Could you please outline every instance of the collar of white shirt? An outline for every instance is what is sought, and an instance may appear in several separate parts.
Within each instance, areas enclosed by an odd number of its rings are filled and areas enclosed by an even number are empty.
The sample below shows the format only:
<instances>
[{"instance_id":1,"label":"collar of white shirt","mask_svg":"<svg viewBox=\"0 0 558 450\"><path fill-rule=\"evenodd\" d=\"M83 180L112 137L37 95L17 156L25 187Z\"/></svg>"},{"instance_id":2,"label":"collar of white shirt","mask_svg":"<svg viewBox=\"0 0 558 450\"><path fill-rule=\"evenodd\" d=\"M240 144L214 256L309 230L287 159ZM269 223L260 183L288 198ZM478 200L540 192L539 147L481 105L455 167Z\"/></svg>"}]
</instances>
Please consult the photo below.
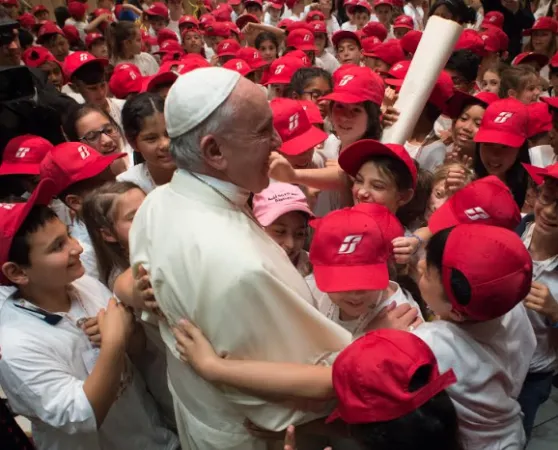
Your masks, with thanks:
<instances>
[{"instance_id":1,"label":"collar of white shirt","mask_svg":"<svg viewBox=\"0 0 558 450\"><path fill-rule=\"evenodd\" d=\"M191 174L185 170L179 169L175 174L170 184L179 191L192 193L191 189L188 186L192 183L197 183L201 185L205 184L218 191L234 204L240 207L246 206L250 193L249 191L229 182L209 176L196 173ZM203 181L195 180L196 177Z\"/></svg>"}]
</instances>

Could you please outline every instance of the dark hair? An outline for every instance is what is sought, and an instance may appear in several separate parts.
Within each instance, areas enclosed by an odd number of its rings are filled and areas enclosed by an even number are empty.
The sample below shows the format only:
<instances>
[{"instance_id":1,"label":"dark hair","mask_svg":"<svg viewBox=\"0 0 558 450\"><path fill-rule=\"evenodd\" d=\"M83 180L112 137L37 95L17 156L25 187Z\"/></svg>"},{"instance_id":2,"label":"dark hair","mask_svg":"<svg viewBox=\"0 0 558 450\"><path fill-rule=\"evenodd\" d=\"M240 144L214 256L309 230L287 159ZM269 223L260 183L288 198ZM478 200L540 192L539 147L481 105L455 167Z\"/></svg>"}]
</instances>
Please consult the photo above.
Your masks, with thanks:
<instances>
[{"instance_id":1,"label":"dark hair","mask_svg":"<svg viewBox=\"0 0 558 450\"><path fill-rule=\"evenodd\" d=\"M54 9L54 13L57 25L61 28L63 28L67 19L71 17L71 16L67 7L65 6L59 6Z\"/></svg>"},{"instance_id":2,"label":"dark hair","mask_svg":"<svg viewBox=\"0 0 558 450\"><path fill-rule=\"evenodd\" d=\"M371 13L370 10L362 6L358 5L354 6L353 5L351 13L354 15L358 14L359 13L365 13L369 15L370 17Z\"/></svg>"},{"instance_id":3,"label":"dark hair","mask_svg":"<svg viewBox=\"0 0 558 450\"><path fill-rule=\"evenodd\" d=\"M470 83L474 82L476 80L481 61L480 57L469 50L463 49L452 52L446 64L445 69L454 71L461 75Z\"/></svg>"},{"instance_id":4,"label":"dark hair","mask_svg":"<svg viewBox=\"0 0 558 450\"><path fill-rule=\"evenodd\" d=\"M50 33L52 34L47 34L41 37L37 37L37 44L38 44L47 48L51 48L54 44L55 39L56 40L58 36L60 36L67 40L65 36L55 33Z\"/></svg>"},{"instance_id":5,"label":"dark hair","mask_svg":"<svg viewBox=\"0 0 558 450\"><path fill-rule=\"evenodd\" d=\"M24 50L32 46L34 41L34 37L33 36L28 30L20 28L19 31L19 39L22 50Z\"/></svg>"},{"instance_id":6,"label":"dark hair","mask_svg":"<svg viewBox=\"0 0 558 450\"><path fill-rule=\"evenodd\" d=\"M425 106L423 110L423 112L428 120L434 124L435 123L442 112L437 106L432 103L428 102ZM426 142L426 143L422 145L426 145L430 142Z\"/></svg>"},{"instance_id":7,"label":"dark hair","mask_svg":"<svg viewBox=\"0 0 558 450\"><path fill-rule=\"evenodd\" d=\"M37 231L46 225L46 223L57 218L57 216L55 212L47 206L43 205L35 205L30 211L28 215L19 228L12 241L8 254L8 260L22 266L29 266L30 262L29 256L30 252L29 236Z\"/></svg>"},{"instance_id":8,"label":"dark hair","mask_svg":"<svg viewBox=\"0 0 558 450\"><path fill-rule=\"evenodd\" d=\"M531 164L528 147L528 142L526 141L520 148L516 160L505 176L505 184L509 187L518 206L521 210L525 201L529 177L526 171L520 163L524 163ZM480 144L477 144L475 150L474 167L474 171L477 175L479 179L489 175L482 162L480 155Z\"/></svg>"},{"instance_id":9,"label":"dark hair","mask_svg":"<svg viewBox=\"0 0 558 450\"><path fill-rule=\"evenodd\" d=\"M255 43L255 48L259 50L259 49L263 42L267 41L271 41L275 46L278 52L279 48L279 42L277 36L273 33L265 31L260 33L256 36Z\"/></svg>"},{"instance_id":10,"label":"dark hair","mask_svg":"<svg viewBox=\"0 0 558 450\"><path fill-rule=\"evenodd\" d=\"M112 22L108 28L106 36L107 40L107 45L110 59L115 60L124 59L123 50L123 42L133 37L138 29L137 25L135 23L127 21L122 21L118 22Z\"/></svg>"},{"instance_id":11,"label":"dark hair","mask_svg":"<svg viewBox=\"0 0 558 450\"><path fill-rule=\"evenodd\" d=\"M62 125L63 132L67 140L73 142L78 142L82 136L79 136L77 132L77 122L83 117L92 112L97 112L106 118L114 126L121 132L119 125L115 121L108 113L98 106L89 104L75 104L63 118Z\"/></svg>"},{"instance_id":12,"label":"dark hair","mask_svg":"<svg viewBox=\"0 0 558 450\"><path fill-rule=\"evenodd\" d=\"M414 161L415 165L417 168L417 182L413 197L408 203L399 208L396 215L404 227L415 229L425 226L424 213L427 207L430 196L432 191L433 177L432 173L428 170L420 169L418 162ZM410 174L407 175L410 181Z\"/></svg>"},{"instance_id":13,"label":"dark hair","mask_svg":"<svg viewBox=\"0 0 558 450\"><path fill-rule=\"evenodd\" d=\"M466 5L463 0L437 0L432 6L430 10L428 15L429 17L433 15L438 7L445 5L451 13L454 21L458 22L459 24L470 23L475 23L476 19L476 11L472 8Z\"/></svg>"},{"instance_id":14,"label":"dark hair","mask_svg":"<svg viewBox=\"0 0 558 450\"><path fill-rule=\"evenodd\" d=\"M502 71L500 75L500 79L499 98L508 98L508 91L511 89L519 93L527 87L528 79L532 76L539 77L533 67L528 65L520 65L516 66L511 66Z\"/></svg>"},{"instance_id":15,"label":"dark hair","mask_svg":"<svg viewBox=\"0 0 558 450\"><path fill-rule=\"evenodd\" d=\"M459 428L456 410L449 396L445 391L441 391L415 410L401 417L389 421L349 425L350 435L360 443L364 450L423 450L426 442L430 450L463 450L459 438ZM418 368L411 379L408 389L411 392L417 391L428 383L433 369L432 365L425 365Z\"/></svg>"},{"instance_id":16,"label":"dark hair","mask_svg":"<svg viewBox=\"0 0 558 450\"><path fill-rule=\"evenodd\" d=\"M412 188L412 180L410 172L408 168L403 161L395 157L384 155L376 155L368 158L363 161L363 164L370 162L374 163L380 173L392 179L396 185L398 191L405 191Z\"/></svg>"},{"instance_id":17,"label":"dark hair","mask_svg":"<svg viewBox=\"0 0 558 450\"><path fill-rule=\"evenodd\" d=\"M104 66L97 62L92 62L82 66L71 75L72 82L79 81L83 82L87 86L97 85L106 81L105 70Z\"/></svg>"},{"instance_id":18,"label":"dark hair","mask_svg":"<svg viewBox=\"0 0 558 450\"><path fill-rule=\"evenodd\" d=\"M285 91L285 97L290 98L294 92L299 96L302 96L307 85L315 78L322 78L327 81L331 90L333 87L333 83L331 74L322 68L314 67L308 68L304 67L297 70L293 75Z\"/></svg>"},{"instance_id":19,"label":"dark hair","mask_svg":"<svg viewBox=\"0 0 558 450\"><path fill-rule=\"evenodd\" d=\"M145 161L139 152L135 151L135 142L143 127L144 120L157 112L164 113L164 100L158 93L145 92L134 96L127 100L122 110L122 122L124 134L128 142L134 149L134 163L138 164Z\"/></svg>"},{"instance_id":20,"label":"dark hair","mask_svg":"<svg viewBox=\"0 0 558 450\"><path fill-rule=\"evenodd\" d=\"M381 120L381 111L380 106L370 101L367 100L362 103L368 118L367 123L367 127L363 135L358 139L369 139L380 140L382 135L383 130ZM334 101L330 103L330 112L333 105Z\"/></svg>"}]
</instances>

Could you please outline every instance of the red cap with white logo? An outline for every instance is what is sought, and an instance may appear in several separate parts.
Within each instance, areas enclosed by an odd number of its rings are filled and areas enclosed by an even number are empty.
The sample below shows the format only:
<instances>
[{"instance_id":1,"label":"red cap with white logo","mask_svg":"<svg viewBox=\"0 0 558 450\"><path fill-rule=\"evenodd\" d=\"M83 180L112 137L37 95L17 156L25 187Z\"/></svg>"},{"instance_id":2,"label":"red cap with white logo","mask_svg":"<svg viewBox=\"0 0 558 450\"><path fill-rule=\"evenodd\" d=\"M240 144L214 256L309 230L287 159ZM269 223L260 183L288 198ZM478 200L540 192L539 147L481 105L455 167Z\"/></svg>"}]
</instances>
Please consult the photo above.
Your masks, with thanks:
<instances>
[{"instance_id":1,"label":"red cap with white logo","mask_svg":"<svg viewBox=\"0 0 558 450\"><path fill-rule=\"evenodd\" d=\"M242 48L236 39L226 39L222 41L217 45L216 53L218 57L225 56L235 56L238 51Z\"/></svg>"},{"instance_id":2,"label":"red cap with white logo","mask_svg":"<svg viewBox=\"0 0 558 450\"><path fill-rule=\"evenodd\" d=\"M74 73L85 65L88 64L99 64L104 67L104 66L108 65L108 59L102 58L97 58L88 52L78 51L68 55L64 61L64 73L67 79L71 79Z\"/></svg>"},{"instance_id":3,"label":"red cap with white logo","mask_svg":"<svg viewBox=\"0 0 558 450\"><path fill-rule=\"evenodd\" d=\"M363 55L367 57L371 57L376 58L382 61L391 67L394 64L400 61L405 59L405 55L401 46L400 41L393 39L376 46L372 52L363 51Z\"/></svg>"},{"instance_id":4,"label":"red cap with white logo","mask_svg":"<svg viewBox=\"0 0 558 450\"><path fill-rule=\"evenodd\" d=\"M361 42L359 36L354 32L347 30L341 30L334 33L332 37L332 42L335 48L337 48L343 40L351 40L355 42L361 48Z\"/></svg>"},{"instance_id":5,"label":"red cap with white logo","mask_svg":"<svg viewBox=\"0 0 558 450\"><path fill-rule=\"evenodd\" d=\"M508 186L495 176L488 176L472 182L454 194L438 209L432 215L428 223L428 227L432 233L461 224L472 223L479 223L514 230L521 221L520 211Z\"/></svg>"},{"instance_id":6,"label":"red cap with white logo","mask_svg":"<svg viewBox=\"0 0 558 450\"><path fill-rule=\"evenodd\" d=\"M306 67L302 60L291 56L288 54L284 56L276 59L270 66L270 75L265 85L282 84L289 84L294 73L301 68Z\"/></svg>"},{"instance_id":7,"label":"red cap with white logo","mask_svg":"<svg viewBox=\"0 0 558 450\"><path fill-rule=\"evenodd\" d=\"M486 13L483 20L481 24L481 28L490 27L496 27L502 30L504 23L504 16L502 12L498 11L491 11Z\"/></svg>"},{"instance_id":8,"label":"red cap with white logo","mask_svg":"<svg viewBox=\"0 0 558 450\"><path fill-rule=\"evenodd\" d=\"M333 75L334 87L333 92L322 98L322 100L329 100L341 103L351 104L358 103L365 101L370 101L380 106L382 104L385 89L383 80L380 76L367 67L364 67L348 64L335 71Z\"/></svg>"},{"instance_id":9,"label":"red cap with white logo","mask_svg":"<svg viewBox=\"0 0 558 450\"><path fill-rule=\"evenodd\" d=\"M487 321L500 317L508 312L524 299L530 291L532 279L532 259L520 237L513 231L504 228L475 223L459 224L450 231L443 252L441 274L442 284L453 309L476 321ZM466 298L457 299L452 288L452 281L459 272L460 285L464 284L463 278L467 281L470 295Z\"/></svg>"},{"instance_id":10,"label":"red cap with white logo","mask_svg":"<svg viewBox=\"0 0 558 450\"><path fill-rule=\"evenodd\" d=\"M191 25L195 27L198 27L200 23L198 19L194 16L190 15L183 15L179 20L179 28L180 28L185 25Z\"/></svg>"},{"instance_id":11,"label":"red cap with white logo","mask_svg":"<svg viewBox=\"0 0 558 450\"><path fill-rule=\"evenodd\" d=\"M52 179L56 185L54 195L58 195L70 186L76 183L96 176L108 169L111 163L127 155L124 153L119 153L106 156L102 155L91 147L79 142L66 142L56 146L45 156L40 165L40 177L43 179Z\"/></svg>"},{"instance_id":12,"label":"red cap with white logo","mask_svg":"<svg viewBox=\"0 0 558 450\"><path fill-rule=\"evenodd\" d=\"M370 203L362 203L356 206L331 212L323 218L312 221L311 226L315 229L310 249L310 260L313 266L316 284L319 290L325 293L370 290L383 290L389 285L388 262L392 256L392 240L404 234L404 230L398 219L384 206Z\"/></svg>"},{"instance_id":13,"label":"red cap with white logo","mask_svg":"<svg viewBox=\"0 0 558 450\"><path fill-rule=\"evenodd\" d=\"M367 56L374 53L374 51L378 46L382 44L382 43L378 38L374 36L369 36L371 37L366 37L361 41L362 47L362 54L366 56Z\"/></svg>"},{"instance_id":14,"label":"red cap with white logo","mask_svg":"<svg viewBox=\"0 0 558 450\"><path fill-rule=\"evenodd\" d=\"M279 152L288 155L298 155L307 152L327 139L327 133L312 125L308 116L302 104L296 100L285 98L275 98L270 103L273 115L273 125L283 142Z\"/></svg>"},{"instance_id":15,"label":"red cap with white logo","mask_svg":"<svg viewBox=\"0 0 558 450\"><path fill-rule=\"evenodd\" d=\"M238 50L235 56L240 59L244 60L249 64L252 69L258 69L269 65L269 63L263 59L261 54L259 50L253 47L243 47Z\"/></svg>"},{"instance_id":16,"label":"red cap with white logo","mask_svg":"<svg viewBox=\"0 0 558 450\"><path fill-rule=\"evenodd\" d=\"M393 28L404 28L409 30L413 30L414 28L414 22L412 17L411 16L403 15L399 15L395 20L393 24Z\"/></svg>"},{"instance_id":17,"label":"red cap with white logo","mask_svg":"<svg viewBox=\"0 0 558 450\"><path fill-rule=\"evenodd\" d=\"M167 7L164 3L160 2L157 2L153 3L145 12L145 14L149 16L158 16L166 18L168 18L169 14L169 11Z\"/></svg>"},{"instance_id":18,"label":"red cap with white logo","mask_svg":"<svg viewBox=\"0 0 558 450\"><path fill-rule=\"evenodd\" d=\"M535 102L527 105L529 116L527 131L527 138L529 139L539 134L549 132L552 128L552 115L550 112L547 104L542 102Z\"/></svg>"},{"instance_id":19,"label":"red cap with white logo","mask_svg":"<svg viewBox=\"0 0 558 450\"><path fill-rule=\"evenodd\" d=\"M529 114L526 106L518 100L512 98L508 98L495 102L488 106L483 117L480 128L474 138L474 142L479 143L490 143L504 145L511 147L517 148L521 147L527 138L527 130L529 119Z\"/></svg>"},{"instance_id":20,"label":"red cap with white logo","mask_svg":"<svg viewBox=\"0 0 558 450\"><path fill-rule=\"evenodd\" d=\"M419 44L422 37L422 32L417 30L410 30L401 38L400 42L403 49L407 54L414 55L417 49Z\"/></svg>"},{"instance_id":21,"label":"red cap with white logo","mask_svg":"<svg viewBox=\"0 0 558 450\"><path fill-rule=\"evenodd\" d=\"M485 45L484 41L480 35L475 30L469 29L465 29L461 34L454 48L455 51L460 50L468 50L482 58L486 55Z\"/></svg>"},{"instance_id":22,"label":"red cap with white logo","mask_svg":"<svg viewBox=\"0 0 558 450\"><path fill-rule=\"evenodd\" d=\"M92 32L94 33L88 33L85 38L85 44L88 49L96 42L102 39L104 40L105 38L103 34L96 32Z\"/></svg>"},{"instance_id":23,"label":"red cap with white logo","mask_svg":"<svg viewBox=\"0 0 558 450\"><path fill-rule=\"evenodd\" d=\"M25 134L11 139L7 144L4 150L2 160L0 164L0 175L39 175L39 165L48 152L54 147L49 141L41 137L29 134Z\"/></svg>"},{"instance_id":24,"label":"red cap with white logo","mask_svg":"<svg viewBox=\"0 0 558 450\"><path fill-rule=\"evenodd\" d=\"M255 69L251 68L247 62L238 58L234 58L223 64L223 68L235 71L246 77L248 74L252 73Z\"/></svg>"},{"instance_id":25,"label":"red cap with white logo","mask_svg":"<svg viewBox=\"0 0 558 450\"><path fill-rule=\"evenodd\" d=\"M291 47L299 50L306 51L317 51L317 47L315 45L314 35L313 32L306 29L301 28L293 31L288 34L286 40L286 46L287 48Z\"/></svg>"},{"instance_id":26,"label":"red cap with white logo","mask_svg":"<svg viewBox=\"0 0 558 450\"><path fill-rule=\"evenodd\" d=\"M109 81L109 87L114 96L119 99L125 99L132 93L138 93L142 91L142 86L144 78L141 73L138 67L132 64L126 63L121 63L116 66Z\"/></svg>"},{"instance_id":27,"label":"red cap with white logo","mask_svg":"<svg viewBox=\"0 0 558 450\"><path fill-rule=\"evenodd\" d=\"M173 41L177 43L179 42L179 40L177 34L172 30L168 28L164 28L160 30L159 30L157 34L157 41L159 46L161 46L167 41Z\"/></svg>"},{"instance_id":28,"label":"red cap with white logo","mask_svg":"<svg viewBox=\"0 0 558 450\"><path fill-rule=\"evenodd\" d=\"M370 22L362 28L362 32L367 36L372 37L370 36L375 36L383 42L387 38L388 32L387 28L383 24L379 22Z\"/></svg>"},{"instance_id":29,"label":"red cap with white logo","mask_svg":"<svg viewBox=\"0 0 558 450\"><path fill-rule=\"evenodd\" d=\"M325 22L321 21L313 21L309 23L312 28L314 35L319 34L327 34L327 27Z\"/></svg>"},{"instance_id":30,"label":"red cap with white logo","mask_svg":"<svg viewBox=\"0 0 558 450\"><path fill-rule=\"evenodd\" d=\"M523 36L531 36L533 31L539 30L550 31L555 35L558 34L558 21L551 17L544 16L538 18L531 29L527 29L523 31Z\"/></svg>"}]
</instances>

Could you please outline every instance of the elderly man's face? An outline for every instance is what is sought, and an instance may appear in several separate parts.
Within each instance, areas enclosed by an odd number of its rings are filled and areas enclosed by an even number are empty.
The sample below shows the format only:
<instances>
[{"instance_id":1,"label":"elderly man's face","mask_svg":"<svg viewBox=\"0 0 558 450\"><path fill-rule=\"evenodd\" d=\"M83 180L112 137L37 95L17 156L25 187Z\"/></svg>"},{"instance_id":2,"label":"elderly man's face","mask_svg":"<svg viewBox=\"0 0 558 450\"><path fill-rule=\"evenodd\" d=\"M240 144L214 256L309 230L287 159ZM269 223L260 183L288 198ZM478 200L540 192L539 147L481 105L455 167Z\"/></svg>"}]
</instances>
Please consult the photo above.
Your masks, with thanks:
<instances>
[{"instance_id":1,"label":"elderly man's face","mask_svg":"<svg viewBox=\"0 0 558 450\"><path fill-rule=\"evenodd\" d=\"M230 136L220 143L221 151L226 161L226 177L236 185L257 193L266 188L269 183L269 157L272 151L277 150L281 144L281 140L273 126L272 113L263 91L253 83L242 77L229 100L234 101L238 109L235 115L236 122Z\"/></svg>"}]
</instances>

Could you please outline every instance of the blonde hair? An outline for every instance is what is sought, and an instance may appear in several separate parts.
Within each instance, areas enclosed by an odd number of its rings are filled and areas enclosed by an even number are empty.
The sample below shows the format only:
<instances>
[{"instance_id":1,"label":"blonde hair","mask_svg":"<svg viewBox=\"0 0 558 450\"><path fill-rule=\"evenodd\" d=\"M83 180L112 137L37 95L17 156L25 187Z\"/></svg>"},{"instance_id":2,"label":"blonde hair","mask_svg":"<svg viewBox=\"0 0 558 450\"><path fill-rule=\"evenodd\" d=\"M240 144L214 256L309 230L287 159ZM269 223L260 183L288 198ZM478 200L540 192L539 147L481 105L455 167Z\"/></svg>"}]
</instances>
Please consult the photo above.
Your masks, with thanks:
<instances>
[{"instance_id":1,"label":"blonde hair","mask_svg":"<svg viewBox=\"0 0 558 450\"><path fill-rule=\"evenodd\" d=\"M552 38L549 43L548 47L545 52L544 54L550 58L552 58L556 52L558 48L556 41L556 36L553 34ZM523 48L523 52L533 52L535 51L532 44L532 35L529 39L529 41L525 44Z\"/></svg>"},{"instance_id":2,"label":"blonde hair","mask_svg":"<svg viewBox=\"0 0 558 450\"><path fill-rule=\"evenodd\" d=\"M474 171L467 167L463 164L458 162L447 162L442 165L437 167L433 173L432 186L434 186L438 183L446 180L449 174L450 170L455 169L461 169L465 171L465 184L470 184L476 177Z\"/></svg>"},{"instance_id":3,"label":"blonde hair","mask_svg":"<svg viewBox=\"0 0 558 450\"><path fill-rule=\"evenodd\" d=\"M519 65L510 67L503 71L500 76L501 80L500 82L499 97L503 99L509 97L508 92L510 90L515 90L518 94L526 88L531 77L539 78L534 68L528 65Z\"/></svg>"},{"instance_id":4,"label":"blonde hair","mask_svg":"<svg viewBox=\"0 0 558 450\"><path fill-rule=\"evenodd\" d=\"M106 230L114 234L114 225L118 203L118 199L121 195L134 189L142 189L137 185L130 182L110 182L103 185L91 192L85 197L82 210L83 220L87 228L95 253L100 276L100 281L111 288L109 285L109 279L113 269L126 270L129 266L129 260L128 249L118 242L108 242L104 239L102 230Z\"/></svg>"}]
</instances>

